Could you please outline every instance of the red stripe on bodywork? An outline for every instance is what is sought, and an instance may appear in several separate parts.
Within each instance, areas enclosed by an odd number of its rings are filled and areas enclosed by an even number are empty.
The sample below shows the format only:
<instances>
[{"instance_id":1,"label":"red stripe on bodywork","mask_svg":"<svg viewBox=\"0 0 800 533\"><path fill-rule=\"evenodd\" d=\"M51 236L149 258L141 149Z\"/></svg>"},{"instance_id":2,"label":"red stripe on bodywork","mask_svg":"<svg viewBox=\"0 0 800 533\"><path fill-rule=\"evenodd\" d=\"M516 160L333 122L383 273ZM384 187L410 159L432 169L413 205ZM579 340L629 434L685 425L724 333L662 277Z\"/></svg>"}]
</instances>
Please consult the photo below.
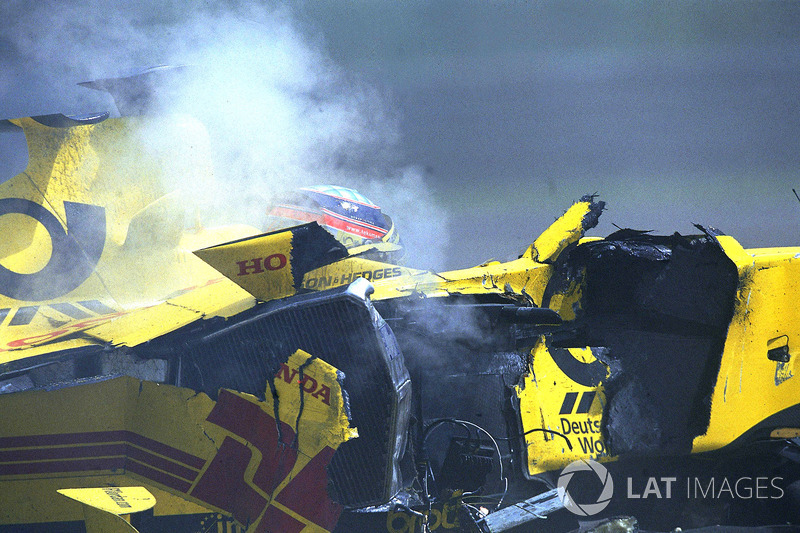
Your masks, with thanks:
<instances>
[{"instance_id":1,"label":"red stripe on bodywork","mask_svg":"<svg viewBox=\"0 0 800 533\"><path fill-rule=\"evenodd\" d=\"M0 465L0 475L23 475L53 473L62 473L111 470L123 470L125 467L125 456L120 457L83 459L60 461L53 461L26 463L20 463L4 464Z\"/></svg>"},{"instance_id":2,"label":"red stripe on bodywork","mask_svg":"<svg viewBox=\"0 0 800 533\"><path fill-rule=\"evenodd\" d=\"M115 456L125 455L126 451L126 445L122 443L116 444L107 444L82 446L37 448L31 449L9 450L4 450L0 451L0 463L19 462L26 462L60 459L73 459Z\"/></svg>"},{"instance_id":3,"label":"red stripe on bodywork","mask_svg":"<svg viewBox=\"0 0 800 533\"><path fill-rule=\"evenodd\" d=\"M126 435L126 440L131 443L163 456L185 464L195 469L201 469L205 463L205 459L192 455L184 451L165 444L160 442L129 431L123 431Z\"/></svg>"},{"instance_id":4,"label":"red stripe on bodywork","mask_svg":"<svg viewBox=\"0 0 800 533\"><path fill-rule=\"evenodd\" d=\"M231 513L236 520L242 524L249 525L256 520L267 504L267 500L261 496L244 481L244 473L252 457L250 448L227 436L212 461L195 487L191 490L190 495L223 510Z\"/></svg>"},{"instance_id":5,"label":"red stripe on bodywork","mask_svg":"<svg viewBox=\"0 0 800 533\"><path fill-rule=\"evenodd\" d=\"M258 405L248 401L223 389L220 393L217 403L206 420L246 440L261 452L263 458L253 477L253 483L267 494L271 494L276 486L288 475L296 462L297 450L291 446L296 432L284 422L278 422ZM280 427L281 440L277 435Z\"/></svg>"},{"instance_id":6,"label":"red stripe on bodywork","mask_svg":"<svg viewBox=\"0 0 800 533\"><path fill-rule=\"evenodd\" d=\"M255 533L298 533L304 529L305 524L297 520L283 511L271 505L266 511L259 525L255 530Z\"/></svg>"},{"instance_id":7,"label":"red stripe on bodywork","mask_svg":"<svg viewBox=\"0 0 800 533\"><path fill-rule=\"evenodd\" d=\"M342 507L332 501L327 491L327 473L326 469L335 451L330 447L326 447L314 457L308 463L277 496L276 500L289 509L310 520L323 528L331 530L335 526L342 511Z\"/></svg>"},{"instance_id":8,"label":"red stripe on bodywork","mask_svg":"<svg viewBox=\"0 0 800 533\"><path fill-rule=\"evenodd\" d=\"M60 459L91 459L101 457L124 456L167 472L181 478L192 481L197 477L197 471L137 448L127 443L118 443L116 444L90 445L25 449L0 451L0 463L27 463Z\"/></svg>"},{"instance_id":9,"label":"red stripe on bodywork","mask_svg":"<svg viewBox=\"0 0 800 533\"><path fill-rule=\"evenodd\" d=\"M175 477L150 467L150 466L140 463L135 460L128 460L126 463L126 470L132 473L137 474L145 478L184 493L187 493L191 485L191 482Z\"/></svg>"},{"instance_id":10,"label":"red stripe on bodywork","mask_svg":"<svg viewBox=\"0 0 800 533\"><path fill-rule=\"evenodd\" d=\"M126 448L126 455L131 459L140 463L146 464L164 471L170 474L191 482L197 477L198 472L185 467L158 456L152 454L139 448L128 445ZM187 483L186 489L182 489L184 493L189 487Z\"/></svg>"},{"instance_id":11,"label":"red stripe on bodywork","mask_svg":"<svg viewBox=\"0 0 800 533\"><path fill-rule=\"evenodd\" d=\"M118 442L127 442L135 445L189 466L197 470L201 469L205 463L205 460L168 445L126 430L117 431L92 432L78 433L40 435L13 437L0 437L0 450L6 450L18 448L78 445L79 444L100 444Z\"/></svg>"}]
</instances>

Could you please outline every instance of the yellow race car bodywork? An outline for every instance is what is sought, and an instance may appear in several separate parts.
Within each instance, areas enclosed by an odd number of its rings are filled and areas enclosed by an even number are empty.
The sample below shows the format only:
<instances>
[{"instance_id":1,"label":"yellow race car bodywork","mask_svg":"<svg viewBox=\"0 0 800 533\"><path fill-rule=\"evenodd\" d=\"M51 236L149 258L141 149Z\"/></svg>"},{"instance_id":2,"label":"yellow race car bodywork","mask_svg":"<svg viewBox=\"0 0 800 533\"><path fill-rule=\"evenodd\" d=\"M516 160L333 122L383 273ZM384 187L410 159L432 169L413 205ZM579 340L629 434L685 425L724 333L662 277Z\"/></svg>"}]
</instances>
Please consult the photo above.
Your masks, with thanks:
<instances>
[{"instance_id":1,"label":"yellow race car bodywork","mask_svg":"<svg viewBox=\"0 0 800 533\"><path fill-rule=\"evenodd\" d=\"M497 352L520 363L516 371L451 371L449 378L501 375L515 418L503 431L521 483L584 458L606 462L631 456L711 453L756 439L784 440L800 435L800 383L795 376L799 248L744 250L734 239L709 230L698 236L659 238L624 231L604 239L586 238L604 206L587 196L568 209L518 259L442 273L375 261L368 245L349 251L313 223L265 234L242 224L208 230L185 222L180 193L169 187L177 170L202 178L211 172L203 127L188 117L171 117L171 125L194 141L179 168L143 143L141 118L75 120L53 116L7 121L6 126L23 128L29 143L30 164L24 173L0 185L0 408L5 412L0 435L0 524L81 520L82 506L55 493L61 489L143 485L155 498L154 516L215 512L235 520L248 531L332 531L343 508L328 494L329 477L346 508L376 506L411 488L404 465L413 408L411 384L424 390L426 368L482 364ZM348 462L326 469L340 446L353 456L374 456L370 489L347 485ZM469 309L466 344L459 326L416 327L432 314L440 318ZM365 337L374 344L375 368L348 360ZM388 523L418 524L418 516L392 509ZM384 401L381 431L363 411ZM443 354L443 363L432 364L420 342ZM419 411L415 420L423 426L442 417ZM253 348L233 371L225 362ZM457 392L467 405L477 393L466 388ZM331 343L337 345L331 356L316 352ZM366 383L381 391L376 400Z\"/></svg>"}]
</instances>

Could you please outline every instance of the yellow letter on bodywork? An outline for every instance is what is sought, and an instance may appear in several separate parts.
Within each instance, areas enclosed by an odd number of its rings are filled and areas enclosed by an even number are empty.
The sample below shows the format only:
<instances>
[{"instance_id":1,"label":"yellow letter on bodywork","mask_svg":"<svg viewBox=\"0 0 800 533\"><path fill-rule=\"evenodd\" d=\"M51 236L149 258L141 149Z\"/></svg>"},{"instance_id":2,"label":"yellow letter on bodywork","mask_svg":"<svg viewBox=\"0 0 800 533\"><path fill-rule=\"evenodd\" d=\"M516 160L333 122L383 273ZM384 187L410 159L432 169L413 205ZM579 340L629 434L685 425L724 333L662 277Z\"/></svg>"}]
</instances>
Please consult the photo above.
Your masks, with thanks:
<instances>
[{"instance_id":1,"label":"yellow letter on bodywork","mask_svg":"<svg viewBox=\"0 0 800 533\"><path fill-rule=\"evenodd\" d=\"M265 301L291 296L301 287L304 275L309 271L347 256L347 249L330 234L315 223L310 223L282 230L199 250L194 253L213 267L257 298Z\"/></svg>"}]
</instances>

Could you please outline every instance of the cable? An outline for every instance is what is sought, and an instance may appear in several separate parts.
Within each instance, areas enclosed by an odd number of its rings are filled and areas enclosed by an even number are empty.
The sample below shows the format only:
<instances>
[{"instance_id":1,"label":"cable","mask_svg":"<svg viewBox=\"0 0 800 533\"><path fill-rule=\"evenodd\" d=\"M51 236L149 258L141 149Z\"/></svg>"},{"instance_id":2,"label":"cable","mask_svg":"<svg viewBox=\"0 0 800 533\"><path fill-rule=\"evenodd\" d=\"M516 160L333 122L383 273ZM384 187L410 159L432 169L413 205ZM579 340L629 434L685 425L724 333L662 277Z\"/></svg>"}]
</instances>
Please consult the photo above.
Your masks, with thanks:
<instances>
[{"instance_id":1,"label":"cable","mask_svg":"<svg viewBox=\"0 0 800 533\"><path fill-rule=\"evenodd\" d=\"M569 450L572 452L573 448L569 439L564 434L554 430L541 428L534 428L523 433L520 437L524 437L529 434L537 431L547 433L551 433L560 436L566 440Z\"/></svg>"},{"instance_id":2,"label":"cable","mask_svg":"<svg viewBox=\"0 0 800 533\"><path fill-rule=\"evenodd\" d=\"M494 438L488 431L474 423L467 421L455 419L451 419L456 423L471 426L481 431L487 435L494 445L498 455L499 471L500 478L504 481L504 488L503 495L500 499L495 507L495 510L499 509L507 493L508 487L508 480L504 475L504 471L502 457L499 446Z\"/></svg>"}]
</instances>

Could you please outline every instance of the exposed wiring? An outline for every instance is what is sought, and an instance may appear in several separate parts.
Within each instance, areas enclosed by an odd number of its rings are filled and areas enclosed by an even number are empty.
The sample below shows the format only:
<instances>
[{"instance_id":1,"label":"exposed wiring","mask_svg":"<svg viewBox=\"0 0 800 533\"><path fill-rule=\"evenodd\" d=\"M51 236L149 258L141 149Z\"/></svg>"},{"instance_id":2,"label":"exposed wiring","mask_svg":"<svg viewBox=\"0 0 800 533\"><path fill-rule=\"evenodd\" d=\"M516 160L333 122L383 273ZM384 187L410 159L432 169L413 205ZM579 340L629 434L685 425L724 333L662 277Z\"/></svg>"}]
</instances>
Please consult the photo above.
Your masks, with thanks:
<instances>
[{"instance_id":1,"label":"exposed wiring","mask_svg":"<svg viewBox=\"0 0 800 533\"><path fill-rule=\"evenodd\" d=\"M435 426L447 421L454 424L470 426L482 432L487 435L493 444L496 450L498 458L500 479L504 482L504 487L503 494L495 507L495 511L500 507L507 493L508 487L508 479L505 477L501 451L495 438L485 429L478 425L468 421L448 418L449 419L440 419L433 423L426 431L426 433Z\"/></svg>"},{"instance_id":2,"label":"exposed wiring","mask_svg":"<svg viewBox=\"0 0 800 533\"><path fill-rule=\"evenodd\" d=\"M470 432L469 426L461 421L458 421L454 419L446 418L436 420L432 423L424 430L423 437L423 444L424 444L432 430L440 426L445 423L450 423L459 425L467 431L467 440L473 440L471 430Z\"/></svg>"},{"instance_id":3,"label":"exposed wiring","mask_svg":"<svg viewBox=\"0 0 800 533\"><path fill-rule=\"evenodd\" d=\"M534 432L539 432L555 434L564 438L567 443L569 450L572 451L573 449L572 445L568 437L562 433L554 430L541 428L535 428L530 430L529 430L522 434L521 437L525 437L527 435Z\"/></svg>"},{"instance_id":4,"label":"exposed wiring","mask_svg":"<svg viewBox=\"0 0 800 533\"><path fill-rule=\"evenodd\" d=\"M423 432L422 445L422 449L423 457L425 457L425 472L422 484L425 498L430 508L430 497L431 497L428 486L428 479L432 478L435 484L436 480L430 464L427 460L426 443L429 436L434 429L445 423L457 424L463 428L466 432L468 441L472 441L473 437L472 433L468 425L455 422L455 419L439 419L430 424Z\"/></svg>"},{"instance_id":5,"label":"exposed wiring","mask_svg":"<svg viewBox=\"0 0 800 533\"><path fill-rule=\"evenodd\" d=\"M483 513L480 509L471 504L463 503L464 506L472 510L476 516L472 519L477 523L484 521L487 515Z\"/></svg>"}]
</instances>

